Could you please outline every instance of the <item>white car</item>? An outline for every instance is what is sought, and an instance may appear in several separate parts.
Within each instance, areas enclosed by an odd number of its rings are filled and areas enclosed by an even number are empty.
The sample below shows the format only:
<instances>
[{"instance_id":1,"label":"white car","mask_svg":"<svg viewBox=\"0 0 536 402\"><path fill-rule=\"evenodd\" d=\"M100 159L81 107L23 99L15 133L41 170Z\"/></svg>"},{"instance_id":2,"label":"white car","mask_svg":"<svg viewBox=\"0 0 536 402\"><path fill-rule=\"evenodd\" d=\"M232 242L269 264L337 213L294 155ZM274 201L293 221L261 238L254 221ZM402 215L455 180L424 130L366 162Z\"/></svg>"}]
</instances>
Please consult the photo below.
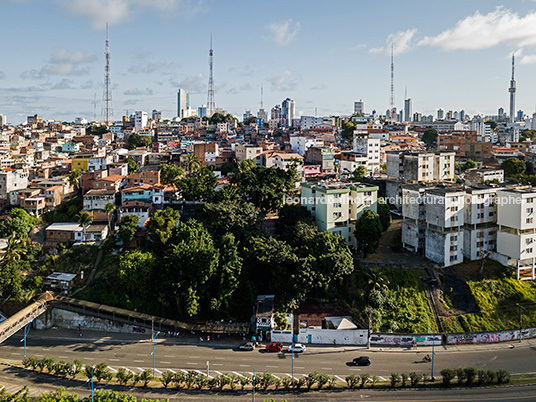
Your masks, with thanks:
<instances>
[{"instance_id":1,"label":"white car","mask_svg":"<svg viewBox=\"0 0 536 402\"><path fill-rule=\"evenodd\" d=\"M306 351L306 346L300 343L295 343L294 345L290 345L287 350L288 352L293 353L291 352L297 353L301 353Z\"/></svg>"}]
</instances>

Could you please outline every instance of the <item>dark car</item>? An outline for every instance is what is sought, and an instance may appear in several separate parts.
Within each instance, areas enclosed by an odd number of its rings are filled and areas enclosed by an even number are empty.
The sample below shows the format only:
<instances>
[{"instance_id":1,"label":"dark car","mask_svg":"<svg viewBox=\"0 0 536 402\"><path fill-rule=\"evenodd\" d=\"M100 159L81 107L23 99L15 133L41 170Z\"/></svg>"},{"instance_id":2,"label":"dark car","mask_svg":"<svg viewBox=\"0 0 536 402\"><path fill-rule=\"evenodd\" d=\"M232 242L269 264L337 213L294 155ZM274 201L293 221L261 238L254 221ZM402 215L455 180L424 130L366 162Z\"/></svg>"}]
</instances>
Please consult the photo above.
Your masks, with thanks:
<instances>
[{"instance_id":1,"label":"dark car","mask_svg":"<svg viewBox=\"0 0 536 402\"><path fill-rule=\"evenodd\" d=\"M271 343L266 346L266 350L269 352L281 352L282 350L282 344L280 343Z\"/></svg>"},{"instance_id":2,"label":"dark car","mask_svg":"<svg viewBox=\"0 0 536 402\"><path fill-rule=\"evenodd\" d=\"M370 358L365 356L363 356L353 359L353 364L359 366L369 366L371 363Z\"/></svg>"}]
</instances>

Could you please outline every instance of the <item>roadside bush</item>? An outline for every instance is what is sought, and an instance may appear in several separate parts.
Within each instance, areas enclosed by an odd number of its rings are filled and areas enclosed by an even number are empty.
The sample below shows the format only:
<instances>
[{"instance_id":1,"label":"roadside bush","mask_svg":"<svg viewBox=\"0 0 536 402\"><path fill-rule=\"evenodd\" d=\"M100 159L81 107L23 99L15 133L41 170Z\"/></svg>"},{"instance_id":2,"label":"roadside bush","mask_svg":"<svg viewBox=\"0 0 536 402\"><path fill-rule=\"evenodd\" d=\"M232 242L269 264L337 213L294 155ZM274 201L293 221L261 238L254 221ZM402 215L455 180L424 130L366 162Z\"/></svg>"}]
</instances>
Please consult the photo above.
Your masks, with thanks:
<instances>
[{"instance_id":1,"label":"roadside bush","mask_svg":"<svg viewBox=\"0 0 536 402\"><path fill-rule=\"evenodd\" d=\"M371 387L374 388L376 384L379 380L379 379L376 375L372 376L371 381Z\"/></svg>"},{"instance_id":2,"label":"roadside bush","mask_svg":"<svg viewBox=\"0 0 536 402\"><path fill-rule=\"evenodd\" d=\"M487 378L489 383L493 383L494 382L496 378L496 374L495 371L491 370L487 370Z\"/></svg>"},{"instance_id":3,"label":"roadside bush","mask_svg":"<svg viewBox=\"0 0 536 402\"><path fill-rule=\"evenodd\" d=\"M456 372L452 369L448 368L444 368L446 369L441 370L440 375L441 373L443 385L448 386L450 386L452 380L456 377Z\"/></svg>"},{"instance_id":4,"label":"roadside bush","mask_svg":"<svg viewBox=\"0 0 536 402\"><path fill-rule=\"evenodd\" d=\"M405 373L401 373L400 378L401 376L401 387L405 387L407 382L409 378L407 373L403 372Z\"/></svg>"},{"instance_id":5,"label":"roadside bush","mask_svg":"<svg viewBox=\"0 0 536 402\"><path fill-rule=\"evenodd\" d=\"M213 391L217 391L219 389L220 385L220 380L219 375L208 380L207 381L207 385L209 389Z\"/></svg>"},{"instance_id":6,"label":"roadside bush","mask_svg":"<svg viewBox=\"0 0 536 402\"><path fill-rule=\"evenodd\" d=\"M422 375L415 372L411 372L409 375L410 379L410 382L412 387L416 387L418 384L422 379Z\"/></svg>"},{"instance_id":7,"label":"roadside bush","mask_svg":"<svg viewBox=\"0 0 536 402\"><path fill-rule=\"evenodd\" d=\"M185 378L185 374L181 372L175 374L173 380L176 389L181 389L183 382L184 384Z\"/></svg>"},{"instance_id":8,"label":"roadside bush","mask_svg":"<svg viewBox=\"0 0 536 402\"><path fill-rule=\"evenodd\" d=\"M370 381L370 375L367 373L362 373L361 376L361 388L364 388L366 384Z\"/></svg>"},{"instance_id":9,"label":"roadside bush","mask_svg":"<svg viewBox=\"0 0 536 402\"><path fill-rule=\"evenodd\" d=\"M46 367L48 372L50 373L54 370L55 364L55 359L51 357L49 358L44 358L45 363L45 367Z\"/></svg>"},{"instance_id":10,"label":"roadside bush","mask_svg":"<svg viewBox=\"0 0 536 402\"><path fill-rule=\"evenodd\" d=\"M117 380L117 382L121 385L125 385L132 379L133 375L133 373L128 370L124 368L119 368L115 376Z\"/></svg>"},{"instance_id":11,"label":"roadside bush","mask_svg":"<svg viewBox=\"0 0 536 402\"><path fill-rule=\"evenodd\" d=\"M305 380L307 389L310 390L315 383L316 383L318 379L319 373L315 371L316 372L312 372L307 375Z\"/></svg>"},{"instance_id":12,"label":"roadside bush","mask_svg":"<svg viewBox=\"0 0 536 402\"><path fill-rule=\"evenodd\" d=\"M228 377L228 384L231 390L235 390L236 386L239 382L239 376L235 374L232 374L232 375Z\"/></svg>"},{"instance_id":13,"label":"roadside bush","mask_svg":"<svg viewBox=\"0 0 536 402\"><path fill-rule=\"evenodd\" d=\"M101 362L94 367L94 375L96 379L100 382L102 380L106 381L110 380L113 376L106 363Z\"/></svg>"},{"instance_id":14,"label":"roadside bush","mask_svg":"<svg viewBox=\"0 0 536 402\"><path fill-rule=\"evenodd\" d=\"M330 378L327 374L323 373L318 375L317 380L318 389L320 390L321 389L329 382Z\"/></svg>"},{"instance_id":15,"label":"roadside bush","mask_svg":"<svg viewBox=\"0 0 536 402\"><path fill-rule=\"evenodd\" d=\"M466 377L465 370L462 368L456 368L455 371L455 376L456 374L458 384L462 384Z\"/></svg>"},{"instance_id":16,"label":"roadside bush","mask_svg":"<svg viewBox=\"0 0 536 402\"><path fill-rule=\"evenodd\" d=\"M476 376L477 372L475 368L473 367L468 367L464 369L465 377L467 385L471 385L474 383Z\"/></svg>"},{"instance_id":17,"label":"roadside bush","mask_svg":"<svg viewBox=\"0 0 536 402\"><path fill-rule=\"evenodd\" d=\"M132 385L135 386L141 381L141 377L140 374L136 374L138 373L134 374L133 373L132 380Z\"/></svg>"},{"instance_id":18,"label":"roadside bush","mask_svg":"<svg viewBox=\"0 0 536 402\"><path fill-rule=\"evenodd\" d=\"M74 359L72 367L72 376L75 377L81 372L83 366L83 362L79 359Z\"/></svg>"},{"instance_id":19,"label":"roadside bush","mask_svg":"<svg viewBox=\"0 0 536 402\"><path fill-rule=\"evenodd\" d=\"M193 371L187 371L189 372L185 374L184 381L185 384L187 389L190 389L194 383L196 379L197 375L197 373Z\"/></svg>"},{"instance_id":20,"label":"roadside bush","mask_svg":"<svg viewBox=\"0 0 536 402\"><path fill-rule=\"evenodd\" d=\"M335 385L336 381L337 383L337 378L334 376L330 377L329 377L328 383L327 386L329 390L334 389Z\"/></svg>"},{"instance_id":21,"label":"roadside bush","mask_svg":"<svg viewBox=\"0 0 536 402\"><path fill-rule=\"evenodd\" d=\"M242 375L239 379L239 383L241 387L241 390L244 390L245 386L250 385L252 380L250 376L246 375Z\"/></svg>"},{"instance_id":22,"label":"roadside bush","mask_svg":"<svg viewBox=\"0 0 536 402\"><path fill-rule=\"evenodd\" d=\"M54 374L60 376L64 377L72 373L72 364L64 361L60 361L54 364L54 366L53 371L54 369Z\"/></svg>"},{"instance_id":23,"label":"roadside bush","mask_svg":"<svg viewBox=\"0 0 536 402\"><path fill-rule=\"evenodd\" d=\"M150 370L144 370L140 375L140 379L143 383L143 387L147 387L148 383L153 379L153 376Z\"/></svg>"},{"instance_id":24,"label":"roadside bush","mask_svg":"<svg viewBox=\"0 0 536 402\"><path fill-rule=\"evenodd\" d=\"M22 360L22 363L24 368L29 368L27 367L33 366L35 359L34 357L27 357Z\"/></svg>"},{"instance_id":25,"label":"roadside bush","mask_svg":"<svg viewBox=\"0 0 536 402\"><path fill-rule=\"evenodd\" d=\"M345 378L345 382L346 381L349 388L352 389L356 388L359 383L360 379L360 378L358 375L352 374Z\"/></svg>"},{"instance_id":26,"label":"roadside bush","mask_svg":"<svg viewBox=\"0 0 536 402\"><path fill-rule=\"evenodd\" d=\"M281 379L274 376L273 386L275 390L278 390L281 385Z\"/></svg>"},{"instance_id":27,"label":"roadside bush","mask_svg":"<svg viewBox=\"0 0 536 402\"><path fill-rule=\"evenodd\" d=\"M90 365L86 364L84 368L84 372L85 376L89 379L94 376L95 367L92 365Z\"/></svg>"},{"instance_id":28,"label":"roadside bush","mask_svg":"<svg viewBox=\"0 0 536 402\"><path fill-rule=\"evenodd\" d=\"M206 386L208 381L206 376L205 375L197 374L194 378L194 382L198 390L200 390L205 386Z\"/></svg>"},{"instance_id":29,"label":"roadside bush","mask_svg":"<svg viewBox=\"0 0 536 402\"><path fill-rule=\"evenodd\" d=\"M36 365L40 372L42 372L46 366L46 358L42 358L36 361Z\"/></svg>"},{"instance_id":30,"label":"roadside bush","mask_svg":"<svg viewBox=\"0 0 536 402\"><path fill-rule=\"evenodd\" d=\"M399 381L400 383L400 377L398 373L394 372L392 372L390 377L391 387L396 387L396 385Z\"/></svg>"},{"instance_id":31,"label":"roadside bush","mask_svg":"<svg viewBox=\"0 0 536 402\"><path fill-rule=\"evenodd\" d=\"M282 380L282 384L283 390L288 391L291 389L292 385L293 379L289 377L284 377Z\"/></svg>"},{"instance_id":32,"label":"roadside bush","mask_svg":"<svg viewBox=\"0 0 536 402\"><path fill-rule=\"evenodd\" d=\"M295 379L294 385L295 383L295 388L298 390L302 389L305 384L306 384L305 379L306 378L302 378L298 379Z\"/></svg>"},{"instance_id":33,"label":"roadside bush","mask_svg":"<svg viewBox=\"0 0 536 402\"><path fill-rule=\"evenodd\" d=\"M171 384L175 377L175 374L170 371L166 371L162 373L162 378L161 376L160 380L165 388L167 389L170 384Z\"/></svg>"},{"instance_id":34,"label":"roadside bush","mask_svg":"<svg viewBox=\"0 0 536 402\"><path fill-rule=\"evenodd\" d=\"M507 371L503 369L499 369L496 373L497 381L500 384L504 383L508 383L510 380L510 375Z\"/></svg>"}]
</instances>

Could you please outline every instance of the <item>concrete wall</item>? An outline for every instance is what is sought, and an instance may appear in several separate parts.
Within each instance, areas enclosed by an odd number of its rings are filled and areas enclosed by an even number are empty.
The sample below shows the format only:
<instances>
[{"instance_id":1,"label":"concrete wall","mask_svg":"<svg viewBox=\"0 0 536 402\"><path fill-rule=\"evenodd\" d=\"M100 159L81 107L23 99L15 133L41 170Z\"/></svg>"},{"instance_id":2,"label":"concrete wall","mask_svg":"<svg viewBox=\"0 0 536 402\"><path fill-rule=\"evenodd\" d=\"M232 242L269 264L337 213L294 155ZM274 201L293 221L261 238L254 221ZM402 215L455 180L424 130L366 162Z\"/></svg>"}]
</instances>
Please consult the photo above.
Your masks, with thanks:
<instances>
[{"instance_id":1,"label":"concrete wall","mask_svg":"<svg viewBox=\"0 0 536 402\"><path fill-rule=\"evenodd\" d=\"M408 220L404 220L402 226L402 242L405 248L409 249L411 251L415 252L419 251L422 247L421 238L424 236L419 236L419 225L416 224L415 221Z\"/></svg>"},{"instance_id":2,"label":"concrete wall","mask_svg":"<svg viewBox=\"0 0 536 402\"><path fill-rule=\"evenodd\" d=\"M430 346L433 344L437 345L441 345L442 340L441 335L437 334L433 335L427 334L371 334L371 345L375 345L378 346L382 345L389 346L411 346L414 340L417 346Z\"/></svg>"},{"instance_id":3,"label":"concrete wall","mask_svg":"<svg viewBox=\"0 0 536 402\"><path fill-rule=\"evenodd\" d=\"M340 330L318 329L310 329L306 328L300 330L298 337L298 342L305 344L326 344L349 345L366 345L368 330ZM292 343L292 331L283 331L271 330L271 338L272 342L283 342Z\"/></svg>"},{"instance_id":4,"label":"concrete wall","mask_svg":"<svg viewBox=\"0 0 536 402\"><path fill-rule=\"evenodd\" d=\"M133 333L133 325L126 325L90 316L84 316L70 311L55 308L50 309L34 320L35 329L47 329L54 326L59 328L70 329L77 329L80 324L81 330L87 329L119 333Z\"/></svg>"},{"instance_id":5,"label":"concrete wall","mask_svg":"<svg viewBox=\"0 0 536 402\"><path fill-rule=\"evenodd\" d=\"M447 334L447 344L453 345L462 344L496 343L510 341L519 339L519 330L506 330L508 331L503 331L480 333L469 333ZM522 335L523 339L536 337L536 328L522 329Z\"/></svg>"}]
</instances>

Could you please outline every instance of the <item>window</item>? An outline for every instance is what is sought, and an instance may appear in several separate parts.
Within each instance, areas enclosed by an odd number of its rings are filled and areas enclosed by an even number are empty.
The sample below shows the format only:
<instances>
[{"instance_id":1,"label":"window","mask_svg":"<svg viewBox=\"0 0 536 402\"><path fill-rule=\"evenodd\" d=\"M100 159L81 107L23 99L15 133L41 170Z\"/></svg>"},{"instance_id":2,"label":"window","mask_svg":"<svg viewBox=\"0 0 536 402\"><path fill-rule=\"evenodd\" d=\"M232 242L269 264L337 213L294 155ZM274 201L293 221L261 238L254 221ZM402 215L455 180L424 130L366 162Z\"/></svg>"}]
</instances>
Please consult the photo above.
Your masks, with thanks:
<instances>
[{"instance_id":1,"label":"window","mask_svg":"<svg viewBox=\"0 0 536 402\"><path fill-rule=\"evenodd\" d=\"M452 206L451 209L452 212L454 212L458 211L458 207L456 206Z\"/></svg>"},{"instance_id":2,"label":"window","mask_svg":"<svg viewBox=\"0 0 536 402\"><path fill-rule=\"evenodd\" d=\"M478 247L482 247L484 244L484 242L482 241L478 241L480 242L477 242L476 246Z\"/></svg>"},{"instance_id":3,"label":"window","mask_svg":"<svg viewBox=\"0 0 536 402\"><path fill-rule=\"evenodd\" d=\"M457 245L453 245L451 246L450 247L450 251L457 251Z\"/></svg>"},{"instance_id":4,"label":"window","mask_svg":"<svg viewBox=\"0 0 536 402\"><path fill-rule=\"evenodd\" d=\"M333 215L333 219L337 219L341 217L342 215L342 213L340 212L334 212Z\"/></svg>"},{"instance_id":5,"label":"window","mask_svg":"<svg viewBox=\"0 0 536 402\"><path fill-rule=\"evenodd\" d=\"M528 238L527 237L526 242L527 245L532 243L533 241L533 239L532 238Z\"/></svg>"},{"instance_id":6,"label":"window","mask_svg":"<svg viewBox=\"0 0 536 402\"><path fill-rule=\"evenodd\" d=\"M533 203L534 202L534 198L527 198L527 203Z\"/></svg>"},{"instance_id":7,"label":"window","mask_svg":"<svg viewBox=\"0 0 536 402\"><path fill-rule=\"evenodd\" d=\"M450 218L450 220L452 223L455 222L455 217L454 216Z\"/></svg>"},{"instance_id":8,"label":"window","mask_svg":"<svg viewBox=\"0 0 536 402\"><path fill-rule=\"evenodd\" d=\"M527 224L532 224L533 222L533 218L527 218L526 221Z\"/></svg>"},{"instance_id":9,"label":"window","mask_svg":"<svg viewBox=\"0 0 536 402\"><path fill-rule=\"evenodd\" d=\"M453 235L451 239L452 243L453 242L457 241L457 235Z\"/></svg>"},{"instance_id":10,"label":"window","mask_svg":"<svg viewBox=\"0 0 536 402\"><path fill-rule=\"evenodd\" d=\"M531 248L527 248L526 251L528 253L532 253L533 251L533 249Z\"/></svg>"},{"instance_id":11,"label":"window","mask_svg":"<svg viewBox=\"0 0 536 402\"><path fill-rule=\"evenodd\" d=\"M527 208L527 210L526 210L528 214L534 213L533 212L533 208Z\"/></svg>"},{"instance_id":12,"label":"window","mask_svg":"<svg viewBox=\"0 0 536 402\"><path fill-rule=\"evenodd\" d=\"M340 203L334 203L333 206L335 208L339 208L343 205Z\"/></svg>"},{"instance_id":13,"label":"window","mask_svg":"<svg viewBox=\"0 0 536 402\"><path fill-rule=\"evenodd\" d=\"M494 216L494 212L492 211L493 212L489 212L489 217L493 217Z\"/></svg>"}]
</instances>

